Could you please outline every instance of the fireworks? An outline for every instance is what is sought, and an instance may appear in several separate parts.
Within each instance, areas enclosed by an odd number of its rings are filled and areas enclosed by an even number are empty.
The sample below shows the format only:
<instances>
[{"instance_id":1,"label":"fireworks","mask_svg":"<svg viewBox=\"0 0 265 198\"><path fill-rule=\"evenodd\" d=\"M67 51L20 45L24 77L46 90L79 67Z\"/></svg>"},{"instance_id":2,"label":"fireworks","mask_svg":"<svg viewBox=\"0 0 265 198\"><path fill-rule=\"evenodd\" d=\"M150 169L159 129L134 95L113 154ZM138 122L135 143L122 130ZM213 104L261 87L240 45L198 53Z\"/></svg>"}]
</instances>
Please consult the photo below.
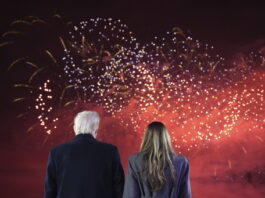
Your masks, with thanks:
<instances>
[{"instance_id":1,"label":"fireworks","mask_svg":"<svg viewBox=\"0 0 265 198\"><path fill-rule=\"evenodd\" d=\"M46 130L47 134L52 134L50 133L54 132L52 131L58 127L55 125L51 128L51 124L48 125L49 121L50 120L52 116L47 113L50 113L53 109L53 108L51 104L50 105L46 104L53 98L51 94L51 89L48 88L48 84L50 83L50 80L48 80L43 84L44 85L39 87L40 94L39 94L37 99L36 100L35 110L39 110L41 112L38 117L39 122L42 127L43 125L44 130ZM58 121L58 117L57 117L53 119L52 122L56 122Z\"/></svg>"},{"instance_id":2,"label":"fireworks","mask_svg":"<svg viewBox=\"0 0 265 198\"><path fill-rule=\"evenodd\" d=\"M67 77L70 84L73 84L75 89L83 94L83 102L92 102L100 105L104 105L106 111L113 114L121 109L126 103L126 99L132 97L132 89L135 78L135 72L133 72L136 63L134 58L137 53L138 44L126 25L117 20L98 18L80 22L78 26L73 26L73 30L69 32L70 39L65 49L65 57L63 57L64 65L64 72Z\"/></svg>"},{"instance_id":3,"label":"fireworks","mask_svg":"<svg viewBox=\"0 0 265 198\"><path fill-rule=\"evenodd\" d=\"M51 50L43 49L44 54L49 57L49 67L42 67L34 63L27 57L18 58L10 64L9 71L17 64L22 62L34 69L27 82L22 87L31 87L33 102L29 105L34 105L33 111L37 112L39 122L48 134L54 133L57 127L56 123L63 122L57 114L55 117L54 111L59 111L66 107L75 107L84 104L93 104L103 107L106 115L117 118L123 127L129 131L142 134L147 124L152 121L157 120L163 121L170 131L173 143L176 148L191 150L195 147L202 146L207 146L209 142L217 141L241 132L251 132L263 130L265 121L264 98L264 90L265 74L263 70L265 65L264 54L257 52L252 52L247 55L239 56L231 61L213 52L213 46L204 44L188 35L178 28L174 28L166 33L164 37L155 37L153 41L147 44L140 44L126 25L119 20L96 18L73 25L67 27L68 35L57 37L57 43L61 50L60 56L56 55ZM4 47L11 41L4 41L0 45ZM15 99L15 103L21 101L20 97Z\"/></svg>"}]
</instances>

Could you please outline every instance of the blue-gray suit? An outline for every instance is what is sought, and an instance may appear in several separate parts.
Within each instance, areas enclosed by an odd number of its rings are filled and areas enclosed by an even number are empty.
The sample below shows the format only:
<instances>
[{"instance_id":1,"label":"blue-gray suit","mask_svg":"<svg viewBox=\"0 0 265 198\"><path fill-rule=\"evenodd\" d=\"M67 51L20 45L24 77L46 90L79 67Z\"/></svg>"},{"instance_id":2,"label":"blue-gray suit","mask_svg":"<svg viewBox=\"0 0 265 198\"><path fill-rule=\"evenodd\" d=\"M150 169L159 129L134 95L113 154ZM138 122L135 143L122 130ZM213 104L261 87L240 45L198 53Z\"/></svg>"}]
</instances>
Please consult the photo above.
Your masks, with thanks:
<instances>
[{"instance_id":1,"label":"blue-gray suit","mask_svg":"<svg viewBox=\"0 0 265 198\"><path fill-rule=\"evenodd\" d=\"M159 191L153 193L150 189L146 178L147 172L143 168L142 164L144 153L138 153L130 156L129 158L126 176L124 189L123 198L191 198L191 191L189 175L189 163L186 157L179 155L172 155L172 161L176 171L176 180L174 181L171 179L169 169L165 170L166 181L163 188Z\"/></svg>"}]
</instances>

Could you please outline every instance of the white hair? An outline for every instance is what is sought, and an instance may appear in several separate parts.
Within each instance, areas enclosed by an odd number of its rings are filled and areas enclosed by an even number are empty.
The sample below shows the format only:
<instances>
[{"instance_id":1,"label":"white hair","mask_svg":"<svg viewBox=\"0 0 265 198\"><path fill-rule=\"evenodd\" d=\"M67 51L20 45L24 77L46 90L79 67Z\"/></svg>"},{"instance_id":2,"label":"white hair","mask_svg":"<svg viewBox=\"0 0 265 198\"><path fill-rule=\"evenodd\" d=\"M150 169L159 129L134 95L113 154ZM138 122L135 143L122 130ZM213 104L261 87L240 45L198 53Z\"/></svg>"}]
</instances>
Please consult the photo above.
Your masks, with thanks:
<instances>
[{"instance_id":1,"label":"white hair","mask_svg":"<svg viewBox=\"0 0 265 198\"><path fill-rule=\"evenodd\" d=\"M76 135L81 134L90 134L96 137L96 132L99 126L99 123L100 119L98 113L93 111L81 111L83 112L79 112L74 119L74 130Z\"/></svg>"}]
</instances>

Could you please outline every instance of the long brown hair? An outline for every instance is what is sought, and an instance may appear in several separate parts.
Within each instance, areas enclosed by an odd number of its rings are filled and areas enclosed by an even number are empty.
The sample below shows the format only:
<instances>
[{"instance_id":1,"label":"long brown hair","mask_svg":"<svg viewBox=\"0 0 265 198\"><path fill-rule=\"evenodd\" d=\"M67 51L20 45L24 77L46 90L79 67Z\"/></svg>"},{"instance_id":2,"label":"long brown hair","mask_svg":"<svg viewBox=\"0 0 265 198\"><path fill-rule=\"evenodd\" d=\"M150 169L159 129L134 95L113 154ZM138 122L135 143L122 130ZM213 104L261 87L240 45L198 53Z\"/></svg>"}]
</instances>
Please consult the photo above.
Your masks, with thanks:
<instances>
[{"instance_id":1,"label":"long brown hair","mask_svg":"<svg viewBox=\"0 0 265 198\"><path fill-rule=\"evenodd\" d=\"M162 189L166 179L165 174L165 168L169 166L171 178L175 179L175 170L171 160L171 155L175 153L172 147L170 137L166 128L163 123L159 122L153 122L148 125L146 130L141 144L140 151L145 153L143 161L144 167L147 168L147 176L148 182L153 192Z\"/></svg>"}]
</instances>

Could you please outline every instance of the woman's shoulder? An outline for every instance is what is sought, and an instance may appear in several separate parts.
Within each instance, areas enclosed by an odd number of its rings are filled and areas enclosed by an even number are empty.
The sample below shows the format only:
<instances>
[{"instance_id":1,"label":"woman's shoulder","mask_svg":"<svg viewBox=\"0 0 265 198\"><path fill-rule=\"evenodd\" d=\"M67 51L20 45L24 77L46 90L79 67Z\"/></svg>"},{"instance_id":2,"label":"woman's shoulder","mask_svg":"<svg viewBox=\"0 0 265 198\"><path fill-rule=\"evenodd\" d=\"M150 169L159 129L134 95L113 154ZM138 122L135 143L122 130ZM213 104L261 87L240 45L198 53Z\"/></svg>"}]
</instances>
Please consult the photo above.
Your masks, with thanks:
<instances>
[{"instance_id":1,"label":"woman's shoulder","mask_svg":"<svg viewBox=\"0 0 265 198\"><path fill-rule=\"evenodd\" d=\"M131 169L132 169L136 172L140 171L141 169L142 171L142 165L144 153L138 152L140 153L135 153L130 155L128 159L128 163Z\"/></svg>"},{"instance_id":2,"label":"woman's shoulder","mask_svg":"<svg viewBox=\"0 0 265 198\"><path fill-rule=\"evenodd\" d=\"M129 156L129 161L136 161L142 159L143 155L145 154L141 152L137 153L134 153Z\"/></svg>"},{"instance_id":3,"label":"woman's shoulder","mask_svg":"<svg viewBox=\"0 0 265 198\"><path fill-rule=\"evenodd\" d=\"M187 157L183 156L185 155L177 154L173 154L173 160L179 163L179 162L184 163L188 163L188 161Z\"/></svg>"},{"instance_id":4,"label":"woman's shoulder","mask_svg":"<svg viewBox=\"0 0 265 198\"><path fill-rule=\"evenodd\" d=\"M129 160L132 161L138 161L142 159L145 153L143 152L137 152L139 153L134 153L129 156ZM183 156L185 155L177 154L173 154L173 156L172 156L174 161L179 161L188 163L188 161L187 157Z\"/></svg>"},{"instance_id":5,"label":"woman's shoulder","mask_svg":"<svg viewBox=\"0 0 265 198\"><path fill-rule=\"evenodd\" d=\"M145 152L140 152L132 154L131 154L128 159L128 162L132 165L139 168L142 166L143 159L145 154Z\"/></svg>"}]
</instances>

